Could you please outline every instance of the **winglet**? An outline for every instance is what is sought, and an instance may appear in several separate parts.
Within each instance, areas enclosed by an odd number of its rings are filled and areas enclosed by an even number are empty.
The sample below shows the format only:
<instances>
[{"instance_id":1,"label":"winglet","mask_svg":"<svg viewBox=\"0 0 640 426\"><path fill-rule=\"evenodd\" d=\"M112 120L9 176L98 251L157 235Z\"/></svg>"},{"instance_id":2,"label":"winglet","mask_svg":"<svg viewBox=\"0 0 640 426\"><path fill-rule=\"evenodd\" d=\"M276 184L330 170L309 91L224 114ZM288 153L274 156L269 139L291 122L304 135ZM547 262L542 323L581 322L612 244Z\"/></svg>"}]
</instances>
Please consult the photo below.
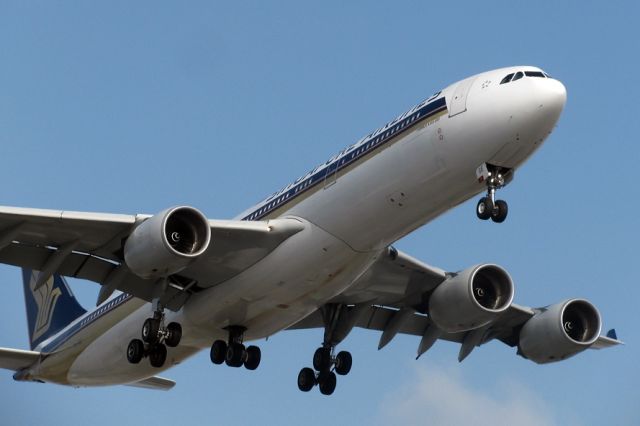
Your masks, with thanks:
<instances>
[{"instance_id":1,"label":"winglet","mask_svg":"<svg viewBox=\"0 0 640 426\"><path fill-rule=\"evenodd\" d=\"M593 349L602 349L618 345L623 345L624 343L618 339L615 329L611 329L604 335L599 336L595 343L590 347Z\"/></svg>"}]
</instances>

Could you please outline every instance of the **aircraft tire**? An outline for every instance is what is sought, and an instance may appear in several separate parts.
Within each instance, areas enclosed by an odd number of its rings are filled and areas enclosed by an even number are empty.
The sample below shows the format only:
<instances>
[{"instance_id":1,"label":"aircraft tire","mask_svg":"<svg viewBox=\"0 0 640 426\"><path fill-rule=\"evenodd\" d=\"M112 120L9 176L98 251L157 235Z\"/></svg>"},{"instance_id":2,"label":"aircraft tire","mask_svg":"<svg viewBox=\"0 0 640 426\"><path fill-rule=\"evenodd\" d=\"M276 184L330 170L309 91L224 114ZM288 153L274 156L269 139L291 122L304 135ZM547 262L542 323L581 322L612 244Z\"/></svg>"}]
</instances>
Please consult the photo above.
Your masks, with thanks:
<instances>
[{"instance_id":1,"label":"aircraft tire","mask_svg":"<svg viewBox=\"0 0 640 426\"><path fill-rule=\"evenodd\" d=\"M255 346L249 346L246 350L246 358L244 362L245 368L249 370L255 370L259 366L261 359L261 351L259 347Z\"/></svg>"},{"instance_id":2,"label":"aircraft tire","mask_svg":"<svg viewBox=\"0 0 640 426\"><path fill-rule=\"evenodd\" d=\"M236 368L242 366L246 351L244 345L240 343L232 343L228 345L226 353L225 361L227 365Z\"/></svg>"},{"instance_id":3,"label":"aircraft tire","mask_svg":"<svg viewBox=\"0 0 640 426\"><path fill-rule=\"evenodd\" d=\"M506 218L508 214L508 207L507 203L503 200L496 200L495 207L491 215L491 219L496 223L503 223Z\"/></svg>"},{"instance_id":4,"label":"aircraft tire","mask_svg":"<svg viewBox=\"0 0 640 426\"><path fill-rule=\"evenodd\" d=\"M331 365L331 352L330 348L320 347L315 352L313 358L313 364L314 368L318 371L323 371L327 370L328 371Z\"/></svg>"},{"instance_id":5,"label":"aircraft tire","mask_svg":"<svg viewBox=\"0 0 640 426\"><path fill-rule=\"evenodd\" d=\"M346 351L342 351L337 354L336 359L335 372L340 375L346 375L350 372L352 365L352 357L350 353Z\"/></svg>"},{"instance_id":6,"label":"aircraft tire","mask_svg":"<svg viewBox=\"0 0 640 426\"><path fill-rule=\"evenodd\" d=\"M320 392L324 395L331 395L335 391L337 380L335 373L330 371L321 371L318 377L318 381Z\"/></svg>"},{"instance_id":7,"label":"aircraft tire","mask_svg":"<svg viewBox=\"0 0 640 426\"><path fill-rule=\"evenodd\" d=\"M488 220L492 215L493 207L491 201L488 197L482 197L477 204L476 211L477 217L482 220Z\"/></svg>"},{"instance_id":8,"label":"aircraft tire","mask_svg":"<svg viewBox=\"0 0 640 426\"><path fill-rule=\"evenodd\" d=\"M160 326L160 320L152 318L145 319L142 329L142 339L145 343L154 344L158 342L158 334Z\"/></svg>"},{"instance_id":9,"label":"aircraft tire","mask_svg":"<svg viewBox=\"0 0 640 426\"><path fill-rule=\"evenodd\" d=\"M299 390L306 392L310 391L313 387L317 384L314 370L307 367L300 370L297 380Z\"/></svg>"},{"instance_id":10,"label":"aircraft tire","mask_svg":"<svg viewBox=\"0 0 640 426\"><path fill-rule=\"evenodd\" d=\"M159 368L163 366L166 360L167 356L167 350L165 345L160 343L155 343L157 344L152 345L149 355L149 360L152 367Z\"/></svg>"},{"instance_id":11,"label":"aircraft tire","mask_svg":"<svg viewBox=\"0 0 640 426\"><path fill-rule=\"evenodd\" d=\"M165 340L166 345L170 347L174 347L178 346L182 336L182 328L180 324L175 322L172 322L167 325L168 336Z\"/></svg>"},{"instance_id":12,"label":"aircraft tire","mask_svg":"<svg viewBox=\"0 0 640 426\"><path fill-rule=\"evenodd\" d=\"M130 342L127 348L127 360L132 364L138 364L144 356L144 345L142 341L138 339L134 339L130 341Z\"/></svg>"},{"instance_id":13,"label":"aircraft tire","mask_svg":"<svg viewBox=\"0 0 640 426\"><path fill-rule=\"evenodd\" d=\"M224 363L225 361L227 349L227 343L222 340L216 340L212 345L210 353L210 358L213 363L218 365Z\"/></svg>"}]
</instances>

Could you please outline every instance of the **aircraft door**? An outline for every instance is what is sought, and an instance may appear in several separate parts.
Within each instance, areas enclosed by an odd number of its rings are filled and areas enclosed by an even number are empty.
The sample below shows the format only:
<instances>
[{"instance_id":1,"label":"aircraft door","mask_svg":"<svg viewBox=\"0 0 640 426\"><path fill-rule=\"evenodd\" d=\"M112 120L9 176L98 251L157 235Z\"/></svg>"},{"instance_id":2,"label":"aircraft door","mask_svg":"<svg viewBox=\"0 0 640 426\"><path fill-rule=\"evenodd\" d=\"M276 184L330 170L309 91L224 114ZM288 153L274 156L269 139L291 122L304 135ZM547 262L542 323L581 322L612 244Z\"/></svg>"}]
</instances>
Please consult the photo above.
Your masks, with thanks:
<instances>
[{"instance_id":1,"label":"aircraft door","mask_svg":"<svg viewBox=\"0 0 640 426\"><path fill-rule=\"evenodd\" d=\"M452 117L466 111L466 105L467 97L471 87L475 81L477 77L472 77L459 82L454 91L449 103L449 117Z\"/></svg>"}]
</instances>

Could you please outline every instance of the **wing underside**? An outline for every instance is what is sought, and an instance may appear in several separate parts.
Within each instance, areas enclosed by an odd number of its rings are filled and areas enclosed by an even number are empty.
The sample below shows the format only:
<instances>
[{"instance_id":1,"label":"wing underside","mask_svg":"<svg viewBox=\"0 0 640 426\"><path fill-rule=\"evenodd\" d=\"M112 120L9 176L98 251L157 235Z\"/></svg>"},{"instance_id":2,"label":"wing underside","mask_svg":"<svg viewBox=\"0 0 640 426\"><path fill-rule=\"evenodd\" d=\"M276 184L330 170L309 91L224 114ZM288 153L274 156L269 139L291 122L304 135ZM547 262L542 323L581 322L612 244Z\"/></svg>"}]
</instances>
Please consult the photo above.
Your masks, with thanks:
<instances>
[{"instance_id":1,"label":"wing underside","mask_svg":"<svg viewBox=\"0 0 640 426\"><path fill-rule=\"evenodd\" d=\"M512 347L519 346L522 326L535 316L547 310L547 308L532 308L513 304L487 324L470 330L455 332L447 332L439 329L429 316L429 300L435 288L456 274L432 267L394 249L389 247L377 260L348 290L298 323L288 329L325 328L325 341L336 344L346 337L352 327L381 331L381 335L378 348L385 347L398 333L422 337L416 349L418 357L428 350L438 339L461 344L458 360L462 361L478 346L493 340L498 340ZM590 345L594 350L622 344L615 335L615 331L611 330L606 336L599 336ZM332 330L326 328L330 324L340 324Z\"/></svg>"}]
</instances>

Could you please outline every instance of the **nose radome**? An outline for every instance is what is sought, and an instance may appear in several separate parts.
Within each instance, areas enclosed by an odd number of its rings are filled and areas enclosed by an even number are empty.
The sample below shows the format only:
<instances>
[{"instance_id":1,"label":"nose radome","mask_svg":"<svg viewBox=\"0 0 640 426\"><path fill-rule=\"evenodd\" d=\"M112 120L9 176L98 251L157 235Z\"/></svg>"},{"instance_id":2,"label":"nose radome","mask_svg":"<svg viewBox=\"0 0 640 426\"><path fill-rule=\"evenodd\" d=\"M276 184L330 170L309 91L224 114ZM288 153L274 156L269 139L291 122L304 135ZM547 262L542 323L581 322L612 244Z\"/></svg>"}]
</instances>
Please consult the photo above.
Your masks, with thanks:
<instances>
[{"instance_id":1,"label":"nose radome","mask_svg":"<svg viewBox=\"0 0 640 426\"><path fill-rule=\"evenodd\" d=\"M547 79L545 82L543 92L543 103L545 107L553 109L558 111L558 113L561 112L565 105L566 104L567 94L565 86L559 81L554 79Z\"/></svg>"}]
</instances>

